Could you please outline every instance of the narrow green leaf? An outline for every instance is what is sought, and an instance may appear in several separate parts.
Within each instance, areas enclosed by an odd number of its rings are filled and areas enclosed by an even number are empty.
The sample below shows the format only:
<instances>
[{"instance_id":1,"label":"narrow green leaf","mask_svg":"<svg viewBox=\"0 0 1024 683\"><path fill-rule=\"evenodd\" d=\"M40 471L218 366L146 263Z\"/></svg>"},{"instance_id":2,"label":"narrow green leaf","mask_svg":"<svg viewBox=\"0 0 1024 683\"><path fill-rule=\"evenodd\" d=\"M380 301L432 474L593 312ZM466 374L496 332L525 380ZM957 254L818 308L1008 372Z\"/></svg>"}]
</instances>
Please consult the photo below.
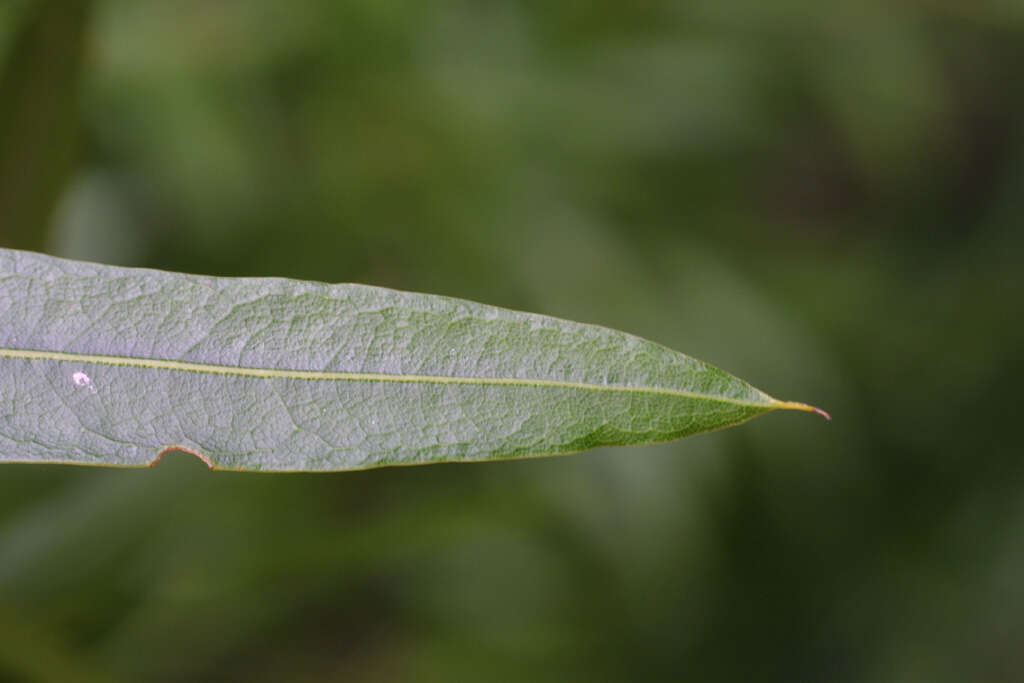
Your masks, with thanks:
<instances>
[{"instance_id":1,"label":"narrow green leaf","mask_svg":"<svg viewBox=\"0 0 1024 683\"><path fill-rule=\"evenodd\" d=\"M212 467L237 470L346 470L398 464L478 460L570 453L597 446L660 442L736 424L773 409L818 410L804 404L779 401L721 370L638 337L605 328L447 298L352 284L330 285L281 279L214 278L75 262L27 252L0 251L0 461L149 466L168 450L191 451Z\"/></svg>"}]
</instances>

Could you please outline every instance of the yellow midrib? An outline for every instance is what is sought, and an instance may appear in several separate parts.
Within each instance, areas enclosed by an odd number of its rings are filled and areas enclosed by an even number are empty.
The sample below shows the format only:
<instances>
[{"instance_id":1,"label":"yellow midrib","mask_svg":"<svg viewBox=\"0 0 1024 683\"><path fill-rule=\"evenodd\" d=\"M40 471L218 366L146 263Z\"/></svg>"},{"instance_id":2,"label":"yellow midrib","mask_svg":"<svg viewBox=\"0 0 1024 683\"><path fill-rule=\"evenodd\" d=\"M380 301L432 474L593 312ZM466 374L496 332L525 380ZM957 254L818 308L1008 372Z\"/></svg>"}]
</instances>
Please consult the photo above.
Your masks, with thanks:
<instances>
[{"instance_id":1,"label":"yellow midrib","mask_svg":"<svg viewBox=\"0 0 1024 683\"><path fill-rule=\"evenodd\" d=\"M646 393L726 403L744 407L792 409L803 410L811 408L798 403L779 401L765 394L766 403L747 402L729 398L656 387L636 387L543 379L473 377L432 375L349 372L258 368L169 360L23 349L0 348L0 358L98 364L119 367L192 372L229 376L280 379L409 383L541 387L563 388L596 391Z\"/></svg>"}]
</instances>

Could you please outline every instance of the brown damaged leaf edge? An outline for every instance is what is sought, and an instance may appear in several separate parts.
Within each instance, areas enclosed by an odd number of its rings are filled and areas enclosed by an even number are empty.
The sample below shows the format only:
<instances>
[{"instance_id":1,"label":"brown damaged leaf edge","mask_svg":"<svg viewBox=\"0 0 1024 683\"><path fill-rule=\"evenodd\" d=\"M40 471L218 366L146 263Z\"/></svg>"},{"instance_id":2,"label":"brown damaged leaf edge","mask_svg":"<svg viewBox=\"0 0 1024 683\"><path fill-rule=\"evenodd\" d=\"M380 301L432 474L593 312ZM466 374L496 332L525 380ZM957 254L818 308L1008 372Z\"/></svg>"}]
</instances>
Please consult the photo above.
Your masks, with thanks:
<instances>
[{"instance_id":1,"label":"brown damaged leaf edge","mask_svg":"<svg viewBox=\"0 0 1024 683\"><path fill-rule=\"evenodd\" d=\"M176 445L174 446L168 446L159 451L155 457L147 466L151 468L155 466L161 461L165 454L172 452L180 452L194 456L204 463L210 471L216 469L214 463L206 456L200 452L184 446Z\"/></svg>"}]
</instances>

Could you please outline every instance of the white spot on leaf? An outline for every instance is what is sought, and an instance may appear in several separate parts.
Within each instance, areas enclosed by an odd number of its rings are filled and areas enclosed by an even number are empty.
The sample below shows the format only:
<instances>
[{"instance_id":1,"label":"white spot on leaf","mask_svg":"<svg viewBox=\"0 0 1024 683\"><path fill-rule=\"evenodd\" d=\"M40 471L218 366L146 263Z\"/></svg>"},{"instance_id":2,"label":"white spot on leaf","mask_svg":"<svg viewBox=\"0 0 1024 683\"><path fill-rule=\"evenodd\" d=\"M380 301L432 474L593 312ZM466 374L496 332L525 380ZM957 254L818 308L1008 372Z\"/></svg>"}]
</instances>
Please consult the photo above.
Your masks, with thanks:
<instances>
[{"instance_id":1,"label":"white spot on leaf","mask_svg":"<svg viewBox=\"0 0 1024 683\"><path fill-rule=\"evenodd\" d=\"M79 387L87 387L91 393L96 393L97 389L88 375L81 371L75 371L72 376L72 380L75 385Z\"/></svg>"}]
</instances>

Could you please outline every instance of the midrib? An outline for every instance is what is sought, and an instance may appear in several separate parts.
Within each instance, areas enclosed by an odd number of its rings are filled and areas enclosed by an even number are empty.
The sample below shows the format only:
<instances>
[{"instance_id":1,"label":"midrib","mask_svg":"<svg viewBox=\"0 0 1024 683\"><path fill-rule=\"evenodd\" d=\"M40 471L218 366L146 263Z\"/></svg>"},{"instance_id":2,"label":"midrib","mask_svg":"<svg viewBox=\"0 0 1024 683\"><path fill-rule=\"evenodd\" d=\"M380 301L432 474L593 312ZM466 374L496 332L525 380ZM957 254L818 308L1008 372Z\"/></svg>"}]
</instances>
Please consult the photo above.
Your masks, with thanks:
<instances>
[{"instance_id":1,"label":"midrib","mask_svg":"<svg viewBox=\"0 0 1024 683\"><path fill-rule=\"evenodd\" d=\"M224 376L321 381L383 382L402 383L563 388L590 391L626 393L655 394L755 408L772 408L789 407L788 402L780 402L766 395L767 403L747 402L725 397L658 387L643 387L597 384L547 379L477 377L410 374L396 374L260 368L134 357L85 354L40 350L0 348L0 358L95 364L110 366L211 374Z\"/></svg>"}]
</instances>

